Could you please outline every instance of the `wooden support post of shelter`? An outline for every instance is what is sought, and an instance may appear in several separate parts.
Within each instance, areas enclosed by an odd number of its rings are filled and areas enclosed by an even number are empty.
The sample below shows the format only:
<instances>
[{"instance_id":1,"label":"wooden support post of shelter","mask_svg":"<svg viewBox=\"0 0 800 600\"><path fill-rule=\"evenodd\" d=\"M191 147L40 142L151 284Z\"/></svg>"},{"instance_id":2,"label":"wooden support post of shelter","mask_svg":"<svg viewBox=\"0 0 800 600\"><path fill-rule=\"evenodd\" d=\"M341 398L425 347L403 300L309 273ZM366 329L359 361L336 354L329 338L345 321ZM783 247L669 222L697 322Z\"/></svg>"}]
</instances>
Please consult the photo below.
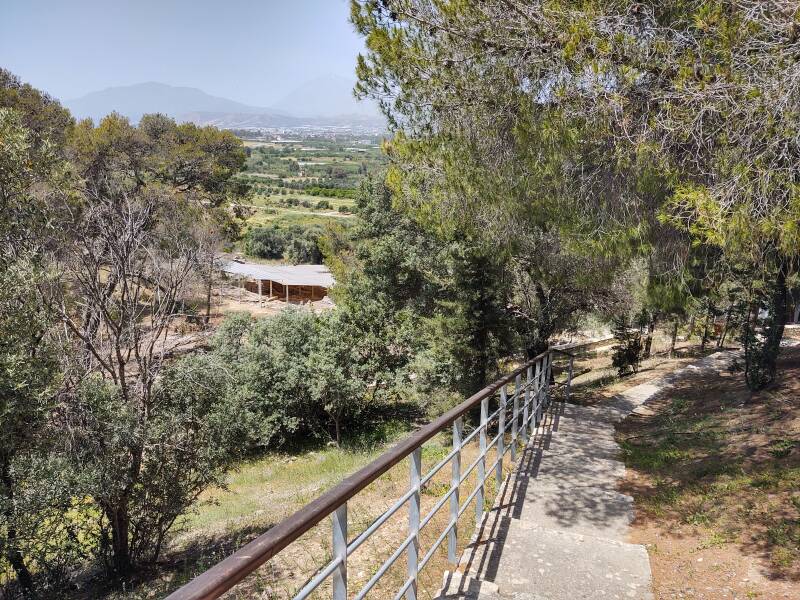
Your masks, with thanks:
<instances>
[{"instance_id":1,"label":"wooden support post of shelter","mask_svg":"<svg viewBox=\"0 0 800 600\"><path fill-rule=\"evenodd\" d=\"M258 278L258 290L259 302L259 306L261 306L263 301L262 292L262 280Z\"/></svg>"}]
</instances>

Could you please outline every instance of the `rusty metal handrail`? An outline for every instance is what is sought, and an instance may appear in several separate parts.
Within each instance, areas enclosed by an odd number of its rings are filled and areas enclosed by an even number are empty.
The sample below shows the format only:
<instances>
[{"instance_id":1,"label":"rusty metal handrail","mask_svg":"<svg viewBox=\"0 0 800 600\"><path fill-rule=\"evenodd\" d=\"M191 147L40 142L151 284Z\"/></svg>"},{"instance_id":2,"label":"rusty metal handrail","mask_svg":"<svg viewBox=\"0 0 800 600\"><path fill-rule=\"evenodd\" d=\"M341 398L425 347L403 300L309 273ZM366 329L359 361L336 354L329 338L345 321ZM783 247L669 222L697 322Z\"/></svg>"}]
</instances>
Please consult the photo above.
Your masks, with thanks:
<instances>
[{"instance_id":1,"label":"rusty metal handrail","mask_svg":"<svg viewBox=\"0 0 800 600\"><path fill-rule=\"evenodd\" d=\"M353 548L347 539L347 502L362 490L404 459L411 456L412 474L412 488L369 528L373 530L405 503L416 502L416 517L408 516L412 532L416 527L416 539L406 539L357 597L362 597L403 551L408 552L410 563L414 562L414 571L397 597L416 598L416 574L425 564L434 550L449 536L449 559L455 561L455 524L472 499L476 497L476 510L479 516L483 511L484 484L493 470L500 481L504 454L510 449L512 462L516 457L518 436L527 444L529 423L532 434L549 400L547 395L554 351L570 357L566 391L568 398L572 371L573 356L561 349L552 348L529 360L509 374L482 389L457 406L410 435L369 464L197 577L169 596L166 600L212 600L222 595L329 515L333 516L334 534L334 557L295 598L304 598L328 577L333 578L333 600L346 598L346 558ZM451 521L427 556L420 561L418 556L419 510L419 480L430 478L421 474L420 455L422 444L453 425L454 449L434 470L439 470L450 460L454 466L452 488L447 495L451 503ZM461 433L464 414L481 405L481 424L475 433L480 433L481 455L478 461L478 476L477 487L461 508L458 503L458 488L463 482L460 466ZM512 380L515 384L510 448L503 448L508 411L506 387ZM499 434L487 445L486 433L491 419L498 419ZM484 456L492 445L498 449L498 458L487 472ZM500 408L489 418L488 401L500 390ZM524 393L523 411L519 411L518 401ZM523 372L527 374L527 382L523 387L521 380ZM357 545L363 541L364 533L356 539ZM535 382L537 387L531 394L531 387ZM445 504L441 501L436 510Z\"/></svg>"}]
</instances>

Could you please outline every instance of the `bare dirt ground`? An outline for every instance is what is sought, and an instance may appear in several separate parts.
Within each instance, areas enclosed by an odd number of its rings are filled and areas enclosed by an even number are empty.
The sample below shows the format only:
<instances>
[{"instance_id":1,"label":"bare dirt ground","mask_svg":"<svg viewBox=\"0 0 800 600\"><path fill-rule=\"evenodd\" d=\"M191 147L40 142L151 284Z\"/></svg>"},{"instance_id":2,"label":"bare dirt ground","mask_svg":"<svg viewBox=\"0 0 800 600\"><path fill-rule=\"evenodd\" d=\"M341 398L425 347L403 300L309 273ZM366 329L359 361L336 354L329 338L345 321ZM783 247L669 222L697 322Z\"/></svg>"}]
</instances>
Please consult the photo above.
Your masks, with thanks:
<instances>
[{"instance_id":1,"label":"bare dirt ground","mask_svg":"<svg viewBox=\"0 0 800 600\"><path fill-rule=\"evenodd\" d=\"M745 387L741 373L721 372L715 377L689 374L647 403L645 412L632 415L617 427L628 470L620 489L635 498L636 516L630 541L648 546L657 599L689 598L708 599L729 598L800 599L800 401L800 346L783 349L777 382L766 390L754 394ZM663 361L647 366L637 375L585 394L582 402L599 402L616 392L679 367L687 360Z\"/></svg>"},{"instance_id":2,"label":"bare dirt ground","mask_svg":"<svg viewBox=\"0 0 800 600\"><path fill-rule=\"evenodd\" d=\"M211 324L217 324L227 313L236 312L247 312L256 317L275 315L289 306L319 311L330 309L335 305L329 300L310 301L290 294L288 306L284 298L269 298L266 294L261 298L256 294L234 286L226 286L214 289L212 293L212 310L214 314Z\"/></svg>"},{"instance_id":3,"label":"bare dirt ground","mask_svg":"<svg viewBox=\"0 0 800 600\"><path fill-rule=\"evenodd\" d=\"M698 345L690 341L681 341L676 344L676 358L668 357L669 342L659 339L654 344L652 356L641 362L638 372L620 379L611 364L611 354L610 349L614 342L610 341L607 349L596 354L575 360L572 398L572 402L579 404L595 404L611 398L616 394L638 384L653 380L688 364L693 360L702 355ZM705 353L713 351L710 347Z\"/></svg>"},{"instance_id":4,"label":"bare dirt ground","mask_svg":"<svg viewBox=\"0 0 800 600\"><path fill-rule=\"evenodd\" d=\"M188 318L175 319L163 339L163 352L173 358L189 353L207 344L214 331L229 313L249 313L252 317L257 318L276 315L288 307L298 308L303 310L324 311L333 308L334 304L328 299L313 301L290 295L288 305L284 298L269 298L265 296L259 299L258 295L234 286L216 287L212 292L212 302L211 317L208 324L203 324L204 313Z\"/></svg>"}]
</instances>

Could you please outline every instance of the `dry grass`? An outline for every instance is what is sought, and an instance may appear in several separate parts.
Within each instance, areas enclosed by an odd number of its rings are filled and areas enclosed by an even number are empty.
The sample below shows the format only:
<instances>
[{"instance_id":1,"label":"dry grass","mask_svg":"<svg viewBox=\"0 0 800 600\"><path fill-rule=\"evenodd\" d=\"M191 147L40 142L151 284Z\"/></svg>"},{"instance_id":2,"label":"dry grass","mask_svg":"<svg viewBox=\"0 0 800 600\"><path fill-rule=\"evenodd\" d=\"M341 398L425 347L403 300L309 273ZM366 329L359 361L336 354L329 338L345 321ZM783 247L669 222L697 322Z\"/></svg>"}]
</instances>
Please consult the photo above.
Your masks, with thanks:
<instances>
[{"instance_id":1,"label":"dry grass","mask_svg":"<svg viewBox=\"0 0 800 600\"><path fill-rule=\"evenodd\" d=\"M676 343L676 356L672 358L668 357L671 341L668 331L657 330L654 334L654 338L651 350L651 357L642 361L637 373L620 378L616 370L612 365L612 353L613 339L607 345L588 355L575 359L574 366L573 391L571 402L579 404L593 404L612 397L621 390L658 377L664 373L672 371L690 362L697 357L716 351L711 342L705 352L701 352L696 340L682 340Z\"/></svg>"},{"instance_id":2,"label":"dry grass","mask_svg":"<svg viewBox=\"0 0 800 600\"><path fill-rule=\"evenodd\" d=\"M111 594L106 597L126 600L162 597L260 534L376 457L386 445L367 452L342 450L332 448L297 456L272 456L245 464L230 476L228 489L208 491L200 509L181 523L183 531L172 540L171 548L159 569L133 588ZM228 599L260 598L279 599L291 598L311 577L331 559L331 527L329 519L325 519L227 594ZM403 460L360 493L348 503L348 528L351 541L396 501L409 488L409 460ZM351 594L360 589L408 535L407 509L403 507L348 558L348 581ZM443 573L448 567L446 539L420 574L418 598L433 598L441 583ZM424 518L449 489L451 466L449 462L424 486L421 496L421 513ZM401 556L369 594L370 599L392 597L406 580L406 556ZM448 501L420 533L420 558L426 554L449 522ZM451 446L450 434L442 434L426 444L422 452L424 474L449 454ZM476 526L474 499L459 522L459 553L468 542ZM477 435L462 451L462 472L470 466L480 453ZM461 505L476 486L477 472L475 468L461 488ZM486 510L492 505L496 491L495 477L490 474L486 484ZM311 598L330 598L330 588L327 582ZM486 458L486 469L496 460L496 449L490 448ZM489 442L496 434L496 422L487 434ZM510 460L507 456L504 462L507 474ZM464 436L472 431L467 425ZM395 432L397 438L404 432Z\"/></svg>"},{"instance_id":3,"label":"dry grass","mask_svg":"<svg viewBox=\"0 0 800 600\"><path fill-rule=\"evenodd\" d=\"M785 349L779 366L780 380L769 389L755 394L746 389L741 373L721 372L717 376L689 375L647 404L653 414L633 415L619 426L619 436L630 471L623 490L635 497L637 512L633 540L649 545L658 598L689 597L712 598L737 596L769 598L800 597L800 386L800 348Z\"/></svg>"}]
</instances>

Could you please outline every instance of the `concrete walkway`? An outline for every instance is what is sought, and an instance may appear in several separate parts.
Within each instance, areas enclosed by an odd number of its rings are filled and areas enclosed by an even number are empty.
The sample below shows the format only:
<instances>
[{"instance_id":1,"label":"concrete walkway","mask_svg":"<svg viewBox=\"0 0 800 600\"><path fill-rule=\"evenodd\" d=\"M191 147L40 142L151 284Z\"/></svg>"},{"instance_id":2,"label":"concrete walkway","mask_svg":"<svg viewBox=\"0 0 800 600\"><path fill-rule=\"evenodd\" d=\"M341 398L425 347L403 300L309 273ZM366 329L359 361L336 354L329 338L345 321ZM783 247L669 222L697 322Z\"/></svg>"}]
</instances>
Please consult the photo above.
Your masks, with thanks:
<instances>
[{"instance_id":1,"label":"concrete walkway","mask_svg":"<svg viewBox=\"0 0 800 600\"><path fill-rule=\"evenodd\" d=\"M689 372L720 370L731 358L733 353L719 352L660 379L631 388L600 407L583 407L555 402L522 457L515 471L507 477L493 508L464 552L458 570L446 574L439 600L505 600L652 599L649 558L644 546L627 543L629 525L633 518L633 498L617 491L617 482L626 473L615 438L614 423L623 419L657 393Z\"/></svg>"}]
</instances>

